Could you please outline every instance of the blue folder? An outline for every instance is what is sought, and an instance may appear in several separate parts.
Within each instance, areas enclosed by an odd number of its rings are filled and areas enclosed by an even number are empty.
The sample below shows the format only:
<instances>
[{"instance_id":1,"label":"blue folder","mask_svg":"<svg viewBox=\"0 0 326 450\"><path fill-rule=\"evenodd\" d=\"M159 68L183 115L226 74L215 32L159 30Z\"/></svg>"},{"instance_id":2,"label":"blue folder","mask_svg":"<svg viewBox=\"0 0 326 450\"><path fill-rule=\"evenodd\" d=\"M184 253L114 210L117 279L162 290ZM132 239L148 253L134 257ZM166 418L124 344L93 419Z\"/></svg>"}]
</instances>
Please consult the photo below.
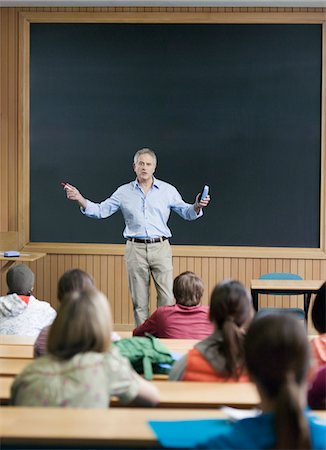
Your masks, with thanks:
<instances>
[{"instance_id":1,"label":"blue folder","mask_svg":"<svg viewBox=\"0 0 326 450\"><path fill-rule=\"evenodd\" d=\"M226 433L230 431L234 425L231 421L223 419L200 419L201 420L165 421L150 421L148 422L159 442L163 447L170 448L194 448L199 444L222 433Z\"/></svg>"}]
</instances>

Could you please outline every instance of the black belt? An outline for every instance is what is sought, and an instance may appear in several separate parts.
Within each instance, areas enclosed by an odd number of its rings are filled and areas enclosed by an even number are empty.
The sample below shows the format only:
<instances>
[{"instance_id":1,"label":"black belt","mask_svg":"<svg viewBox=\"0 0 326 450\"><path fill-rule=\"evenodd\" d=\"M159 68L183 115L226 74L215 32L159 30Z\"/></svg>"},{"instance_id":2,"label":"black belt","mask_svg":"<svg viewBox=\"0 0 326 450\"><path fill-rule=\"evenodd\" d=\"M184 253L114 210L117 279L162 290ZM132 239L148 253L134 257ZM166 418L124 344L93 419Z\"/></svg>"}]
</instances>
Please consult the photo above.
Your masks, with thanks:
<instances>
[{"instance_id":1,"label":"black belt","mask_svg":"<svg viewBox=\"0 0 326 450\"><path fill-rule=\"evenodd\" d=\"M152 238L146 238L142 239L138 238L133 238L129 237L128 240L137 243L141 243L148 244L162 242L168 239L167 237L163 236L164 237Z\"/></svg>"}]
</instances>

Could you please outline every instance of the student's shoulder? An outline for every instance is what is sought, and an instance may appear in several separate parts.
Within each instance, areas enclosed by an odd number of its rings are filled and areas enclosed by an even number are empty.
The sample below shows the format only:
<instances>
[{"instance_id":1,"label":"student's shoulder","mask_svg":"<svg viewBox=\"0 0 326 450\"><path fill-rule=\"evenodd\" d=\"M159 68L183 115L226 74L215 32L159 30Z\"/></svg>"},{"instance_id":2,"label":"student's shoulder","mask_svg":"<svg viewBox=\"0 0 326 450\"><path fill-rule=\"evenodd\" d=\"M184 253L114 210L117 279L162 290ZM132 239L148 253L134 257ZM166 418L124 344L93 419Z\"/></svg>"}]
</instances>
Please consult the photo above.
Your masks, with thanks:
<instances>
[{"instance_id":1,"label":"student's shoulder","mask_svg":"<svg viewBox=\"0 0 326 450\"><path fill-rule=\"evenodd\" d=\"M308 421L311 435L312 443L312 448L315 450L325 450L326 446L326 421L312 414L308 416Z\"/></svg>"},{"instance_id":2,"label":"student's shoulder","mask_svg":"<svg viewBox=\"0 0 326 450\"><path fill-rule=\"evenodd\" d=\"M56 312L49 302L42 300L40 300L31 295L30 297L29 304L31 306L37 307L38 309L42 309L42 310L54 312L56 316Z\"/></svg>"}]
</instances>

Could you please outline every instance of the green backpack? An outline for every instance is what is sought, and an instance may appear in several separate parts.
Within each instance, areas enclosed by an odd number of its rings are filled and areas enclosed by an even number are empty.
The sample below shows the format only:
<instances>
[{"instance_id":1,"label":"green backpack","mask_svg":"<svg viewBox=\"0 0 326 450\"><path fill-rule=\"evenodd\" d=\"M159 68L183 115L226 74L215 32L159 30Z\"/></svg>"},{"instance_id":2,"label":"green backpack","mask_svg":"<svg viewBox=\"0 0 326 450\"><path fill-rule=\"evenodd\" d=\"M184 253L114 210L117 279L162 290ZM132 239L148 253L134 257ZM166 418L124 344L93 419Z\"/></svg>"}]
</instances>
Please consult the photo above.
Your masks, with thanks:
<instances>
[{"instance_id":1,"label":"green backpack","mask_svg":"<svg viewBox=\"0 0 326 450\"><path fill-rule=\"evenodd\" d=\"M145 337L136 337L126 338L113 342L114 345L119 348L121 355L128 358L133 367L138 373L143 374L145 379L149 380L153 380L153 373L168 373L170 368L162 368L159 364L166 364L170 365L175 361L169 350L161 343L159 339L147 333Z\"/></svg>"}]
</instances>

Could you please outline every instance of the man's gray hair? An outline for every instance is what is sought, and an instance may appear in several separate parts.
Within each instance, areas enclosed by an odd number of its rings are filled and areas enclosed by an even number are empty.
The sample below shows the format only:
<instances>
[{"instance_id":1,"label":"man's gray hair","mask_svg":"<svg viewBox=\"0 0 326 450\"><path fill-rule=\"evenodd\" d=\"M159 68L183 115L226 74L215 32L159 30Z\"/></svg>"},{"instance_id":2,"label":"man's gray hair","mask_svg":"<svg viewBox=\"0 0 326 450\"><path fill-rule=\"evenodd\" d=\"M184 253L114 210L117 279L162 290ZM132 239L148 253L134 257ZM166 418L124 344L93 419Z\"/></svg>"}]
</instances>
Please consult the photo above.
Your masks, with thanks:
<instances>
[{"instance_id":1,"label":"man's gray hair","mask_svg":"<svg viewBox=\"0 0 326 450\"><path fill-rule=\"evenodd\" d=\"M140 156L144 154L148 154L154 159L155 167L157 164L157 159L156 155L154 151L148 148L142 148L135 153L134 158L134 164L136 164Z\"/></svg>"}]
</instances>

